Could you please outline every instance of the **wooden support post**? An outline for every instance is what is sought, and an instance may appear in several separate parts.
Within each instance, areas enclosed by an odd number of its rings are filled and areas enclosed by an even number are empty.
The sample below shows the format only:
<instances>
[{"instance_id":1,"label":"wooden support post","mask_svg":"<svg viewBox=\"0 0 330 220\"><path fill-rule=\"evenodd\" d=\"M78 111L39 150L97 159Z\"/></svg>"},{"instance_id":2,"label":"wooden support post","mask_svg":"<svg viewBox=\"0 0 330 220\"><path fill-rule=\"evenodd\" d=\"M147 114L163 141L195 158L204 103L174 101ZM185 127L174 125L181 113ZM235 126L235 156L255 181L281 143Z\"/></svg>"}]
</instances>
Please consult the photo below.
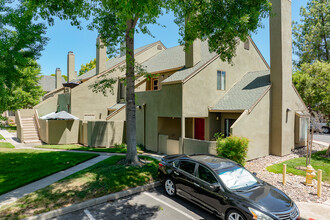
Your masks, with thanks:
<instances>
[{"instance_id":1,"label":"wooden support post","mask_svg":"<svg viewBox=\"0 0 330 220\"><path fill-rule=\"evenodd\" d=\"M283 164L283 185L287 184L286 183L286 164Z\"/></svg>"},{"instance_id":2,"label":"wooden support post","mask_svg":"<svg viewBox=\"0 0 330 220\"><path fill-rule=\"evenodd\" d=\"M322 176L322 170L318 169L317 176L318 181L317 186L317 196L320 197L321 197L321 190Z\"/></svg>"}]
</instances>

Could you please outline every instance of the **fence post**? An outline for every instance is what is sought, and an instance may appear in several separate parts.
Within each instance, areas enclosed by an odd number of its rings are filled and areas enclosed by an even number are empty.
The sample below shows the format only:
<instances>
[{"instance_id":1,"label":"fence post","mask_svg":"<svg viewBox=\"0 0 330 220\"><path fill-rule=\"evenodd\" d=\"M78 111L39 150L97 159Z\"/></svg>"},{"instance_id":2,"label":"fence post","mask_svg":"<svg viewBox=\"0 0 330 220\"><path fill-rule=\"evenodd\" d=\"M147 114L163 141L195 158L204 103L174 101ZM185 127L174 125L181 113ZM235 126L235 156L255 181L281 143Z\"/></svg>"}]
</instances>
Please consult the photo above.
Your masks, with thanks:
<instances>
[{"instance_id":1,"label":"fence post","mask_svg":"<svg viewBox=\"0 0 330 220\"><path fill-rule=\"evenodd\" d=\"M317 196L320 197L321 197L321 189L322 175L322 170L318 169L317 176L318 181L317 186Z\"/></svg>"},{"instance_id":2,"label":"fence post","mask_svg":"<svg viewBox=\"0 0 330 220\"><path fill-rule=\"evenodd\" d=\"M286 164L283 164L283 185L287 184L286 183Z\"/></svg>"}]
</instances>

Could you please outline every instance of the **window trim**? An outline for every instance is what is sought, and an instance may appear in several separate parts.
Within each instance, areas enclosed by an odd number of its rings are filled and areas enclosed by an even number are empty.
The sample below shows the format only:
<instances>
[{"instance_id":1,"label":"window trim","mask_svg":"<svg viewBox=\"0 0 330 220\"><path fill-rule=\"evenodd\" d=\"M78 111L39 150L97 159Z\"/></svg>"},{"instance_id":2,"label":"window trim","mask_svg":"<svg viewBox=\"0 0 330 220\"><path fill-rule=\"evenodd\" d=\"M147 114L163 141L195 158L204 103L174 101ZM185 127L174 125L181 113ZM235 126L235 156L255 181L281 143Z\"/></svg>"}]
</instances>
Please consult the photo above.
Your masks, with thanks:
<instances>
[{"instance_id":1,"label":"window trim","mask_svg":"<svg viewBox=\"0 0 330 220\"><path fill-rule=\"evenodd\" d=\"M217 90L220 91L225 91L226 89L226 84L227 78L226 80L227 76L226 71L221 70L217 70L217 81L216 79L217 85ZM222 73L224 73L224 88L221 88L221 85ZM220 82L218 82L219 78L218 77L219 71L220 73ZM219 86L220 84L220 88L218 88L218 83L220 83Z\"/></svg>"},{"instance_id":2,"label":"window trim","mask_svg":"<svg viewBox=\"0 0 330 220\"><path fill-rule=\"evenodd\" d=\"M151 81L151 90L154 91L160 90L159 87L159 78L152 78ZM154 82L156 79L157 81L157 89L154 89L154 85L155 87Z\"/></svg>"}]
</instances>

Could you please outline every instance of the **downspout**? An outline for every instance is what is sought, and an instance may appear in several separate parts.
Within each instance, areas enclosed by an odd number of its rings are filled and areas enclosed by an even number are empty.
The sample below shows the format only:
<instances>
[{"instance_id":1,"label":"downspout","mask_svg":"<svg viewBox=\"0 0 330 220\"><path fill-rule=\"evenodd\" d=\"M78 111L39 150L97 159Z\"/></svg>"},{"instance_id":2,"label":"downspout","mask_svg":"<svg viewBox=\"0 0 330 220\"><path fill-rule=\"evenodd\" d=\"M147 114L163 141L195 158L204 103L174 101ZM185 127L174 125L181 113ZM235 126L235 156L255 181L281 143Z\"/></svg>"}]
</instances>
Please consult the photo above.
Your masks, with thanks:
<instances>
[{"instance_id":1,"label":"downspout","mask_svg":"<svg viewBox=\"0 0 330 220\"><path fill-rule=\"evenodd\" d=\"M184 84L182 81L182 92L181 97L182 95L181 105L182 103L181 109L182 107L181 112L181 136L179 153L182 154L184 153L184 146L185 130L185 125L184 108L184 91L183 86L184 88Z\"/></svg>"}]
</instances>

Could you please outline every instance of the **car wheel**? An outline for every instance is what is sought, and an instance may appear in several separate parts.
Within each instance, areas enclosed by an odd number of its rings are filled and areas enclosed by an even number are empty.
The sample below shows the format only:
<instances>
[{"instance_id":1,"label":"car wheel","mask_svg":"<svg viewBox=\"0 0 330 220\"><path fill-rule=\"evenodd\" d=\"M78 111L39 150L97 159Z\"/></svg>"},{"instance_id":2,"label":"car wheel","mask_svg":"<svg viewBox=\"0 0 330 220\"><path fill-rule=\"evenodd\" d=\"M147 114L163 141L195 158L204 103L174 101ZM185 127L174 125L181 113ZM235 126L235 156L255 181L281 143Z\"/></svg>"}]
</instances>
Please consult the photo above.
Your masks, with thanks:
<instances>
[{"instance_id":1,"label":"car wheel","mask_svg":"<svg viewBox=\"0 0 330 220\"><path fill-rule=\"evenodd\" d=\"M322 132L326 134L329 133L329 128L325 127L322 127Z\"/></svg>"},{"instance_id":2,"label":"car wheel","mask_svg":"<svg viewBox=\"0 0 330 220\"><path fill-rule=\"evenodd\" d=\"M237 210L232 210L228 212L226 216L226 220L245 220L245 218L242 213Z\"/></svg>"},{"instance_id":3,"label":"car wheel","mask_svg":"<svg viewBox=\"0 0 330 220\"><path fill-rule=\"evenodd\" d=\"M171 178L167 178L164 183L164 187L166 192L169 196L174 196L176 193L176 187L172 179Z\"/></svg>"}]
</instances>

